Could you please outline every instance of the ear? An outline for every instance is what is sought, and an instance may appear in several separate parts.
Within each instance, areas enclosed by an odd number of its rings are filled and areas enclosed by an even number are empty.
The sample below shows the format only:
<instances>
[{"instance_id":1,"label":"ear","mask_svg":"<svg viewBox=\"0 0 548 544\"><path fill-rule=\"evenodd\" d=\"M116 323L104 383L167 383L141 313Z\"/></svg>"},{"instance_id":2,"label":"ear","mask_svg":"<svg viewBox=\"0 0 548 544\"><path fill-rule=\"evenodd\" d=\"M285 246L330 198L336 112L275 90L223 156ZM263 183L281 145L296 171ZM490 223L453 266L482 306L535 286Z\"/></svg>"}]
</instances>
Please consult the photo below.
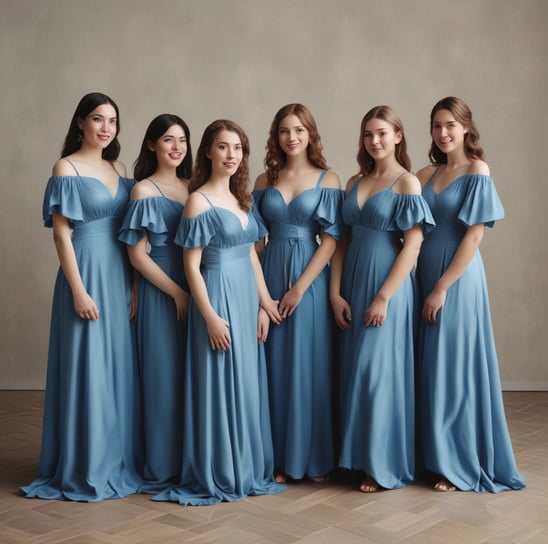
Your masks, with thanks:
<instances>
[{"instance_id":1,"label":"ear","mask_svg":"<svg viewBox=\"0 0 548 544\"><path fill-rule=\"evenodd\" d=\"M395 139L396 145L400 143L402 141L403 137L403 135L401 131L395 131Z\"/></svg>"},{"instance_id":2,"label":"ear","mask_svg":"<svg viewBox=\"0 0 548 544\"><path fill-rule=\"evenodd\" d=\"M151 152L155 152L155 148L154 144L150 141L148 142L147 143L147 147Z\"/></svg>"},{"instance_id":3,"label":"ear","mask_svg":"<svg viewBox=\"0 0 548 544\"><path fill-rule=\"evenodd\" d=\"M79 117L78 116L76 120L78 128L82 131L83 119Z\"/></svg>"}]
</instances>

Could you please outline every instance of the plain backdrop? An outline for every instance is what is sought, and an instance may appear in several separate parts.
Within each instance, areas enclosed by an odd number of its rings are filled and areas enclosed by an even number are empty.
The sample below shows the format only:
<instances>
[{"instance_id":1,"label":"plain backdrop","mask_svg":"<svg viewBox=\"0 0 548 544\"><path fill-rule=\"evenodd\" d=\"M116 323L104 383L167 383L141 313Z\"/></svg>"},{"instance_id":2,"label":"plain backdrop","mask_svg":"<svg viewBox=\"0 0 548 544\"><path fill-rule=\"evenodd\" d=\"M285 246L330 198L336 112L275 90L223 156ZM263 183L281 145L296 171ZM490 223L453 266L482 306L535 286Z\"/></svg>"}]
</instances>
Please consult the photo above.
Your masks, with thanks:
<instances>
[{"instance_id":1,"label":"plain backdrop","mask_svg":"<svg viewBox=\"0 0 548 544\"><path fill-rule=\"evenodd\" d=\"M204 127L216 118L230 118L243 126L251 141L251 178L261 173L268 127L276 111L287 102L302 102L310 108L318 123L327 160L344 183L355 172L360 120L367 110L377 104L390 104L404 120L414 171L428 162L429 114L434 102L447 95L458 95L472 107L491 171L506 211L506 218L486 233L481 248L486 267L502 380L505 389L548 390L547 264L548 258L544 221L547 202L546 130L547 48L548 1L542 0L393 0L161 0L0 0L0 47L1 100L0 163L2 168L0 230L1 242L0 389L43 388L45 378L51 297L58 263L50 230L42 227L41 208L44 189L79 98L89 91L102 91L113 97L121 109L121 158L131 169L147 124L157 113L172 112L181 115L190 126L193 146L196 150Z\"/></svg>"}]
</instances>

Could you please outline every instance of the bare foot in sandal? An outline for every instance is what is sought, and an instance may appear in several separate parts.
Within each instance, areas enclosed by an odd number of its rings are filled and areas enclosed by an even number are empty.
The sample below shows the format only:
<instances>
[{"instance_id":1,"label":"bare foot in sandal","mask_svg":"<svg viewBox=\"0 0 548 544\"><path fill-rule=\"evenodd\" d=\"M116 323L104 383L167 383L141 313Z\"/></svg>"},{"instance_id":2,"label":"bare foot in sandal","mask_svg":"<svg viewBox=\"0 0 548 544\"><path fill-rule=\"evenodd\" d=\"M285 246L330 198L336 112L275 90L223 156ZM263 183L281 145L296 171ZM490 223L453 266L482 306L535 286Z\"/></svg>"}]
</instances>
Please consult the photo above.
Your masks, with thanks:
<instances>
[{"instance_id":1,"label":"bare foot in sandal","mask_svg":"<svg viewBox=\"0 0 548 544\"><path fill-rule=\"evenodd\" d=\"M280 471L276 470L274 473L274 479L276 483L283 484L287 482L287 475L284 473Z\"/></svg>"},{"instance_id":2,"label":"bare foot in sandal","mask_svg":"<svg viewBox=\"0 0 548 544\"><path fill-rule=\"evenodd\" d=\"M329 474L325 474L321 476L308 476L308 478L311 482L320 484L321 483L325 483L329 481Z\"/></svg>"},{"instance_id":3,"label":"bare foot in sandal","mask_svg":"<svg viewBox=\"0 0 548 544\"><path fill-rule=\"evenodd\" d=\"M379 487L378 483L369 476L367 476L362 482L359 488L360 491L366 493L374 493L378 491Z\"/></svg>"},{"instance_id":4,"label":"bare foot in sandal","mask_svg":"<svg viewBox=\"0 0 548 544\"><path fill-rule=\"evenodd\" d=\"M445 478L443 478L437 482L434 487L435 490L445 492L449 492L456 491L456 486L455 486Z\"/></svg>"}]
</instances>

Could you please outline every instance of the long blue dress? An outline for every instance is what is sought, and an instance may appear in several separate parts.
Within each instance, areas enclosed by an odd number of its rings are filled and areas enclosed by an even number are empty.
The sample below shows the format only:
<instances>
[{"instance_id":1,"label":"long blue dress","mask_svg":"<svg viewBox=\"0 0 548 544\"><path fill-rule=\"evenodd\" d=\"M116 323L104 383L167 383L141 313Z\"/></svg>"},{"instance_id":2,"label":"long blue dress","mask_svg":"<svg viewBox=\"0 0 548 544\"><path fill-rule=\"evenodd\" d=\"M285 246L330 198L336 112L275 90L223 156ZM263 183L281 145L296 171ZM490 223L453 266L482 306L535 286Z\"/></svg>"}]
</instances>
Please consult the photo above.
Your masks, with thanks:
<instances>
[{"instance_id":1,"label":"long blue dress","mask_svg":"<svg viewBox=\"0 0 548 544\"><path fill-rule=\"evenodd\" d=\"M175 242L186 248L203 247L201 270L212 306L218 314L230 323L231 344L227 352L212 350L205 321L192 298L190 303L184 393L184 431L181 481L179 485L156 496L152 500L177 502L184 505L209 505L224 501L237 501L249 495L275 494L286 489L273 481L273 458L263 344L258 345L257 334L258 296L255 277L250 259L251 246L259 237L258 225L251 212L247 214L248 225L244 227L237 216L227 209L213 206L194 218L182 218Z\"/></svg>"},{"instance_id":2,"label":"long blue dress","mask_svg":"<svg viewBox=\"0 0 548 544\"><path fill-rule=\"evenodd\" d=\"M118 232L128 201L133 180L120 177L117 193L114 197L103 183L95 178L76 175L51 177L48 182L43 203L44 226L52 227L52 214L57 213L67 218L73 229L72 241L80 274L85 288L98 306L100 319L94 321L81 319L75 311L71 289L61 268L58 273L53 298L41 452L38 476L30 485L22 488L27 497L84 501L96 501L123 497L136 492L141 484L139 474L141 449L138 380L133 333L129 318L131 275L125 247L118 239Z\"/></svg>"},{"instance_id":3,"label":"long blue dress","mask_svg":"<svg viewBox=\"0 0 548 544\"><path fill-rule=\"evenodd\" d=\"M402 247L403 232L420 224L426 232L434 227L434 221L426 203L420 195L397 194L391 189L397 178L390 187L371 196L360 210L357 198L359 181L354 184L342 205L343 222L351 228L351 239L345 255L341 291L341 295L350 305L352 312L352 325L349 330L341 332L341 448L339 467L364 471L385 489L399 488L412 481L415 475L415 463L414 326L416 322L416 293L414 272L410 273L390 299L384 324L379 327L365 327L364 320L366 312L388 275Z\"/></svg>"},{"instance_id":4,"label":"long blue dress","mask_svg":"<svg viewBox=\"0 0 548 544\"><path fill-rule=\"evenodd\" d=\"M292 316L287 318L279 325L272 325L265 346L267 364L275 461L275 467L292 478L319 477L331 472L335 465L333 446L332 415L332 393L333 339L334 323L328 296L329 273L327 265L309 287ZM268 229L268 240L262 262L266 282L273 299L280 300L302 274L318 248L317 237L322 231L338 239L344 230L338 219L344 192L339 189L319 187L326 171L322 171L315 187L301 193L288 205L276 187L253 191L257 211Z\"/></svg>"},{"instance_id":5,"label":"long blue dress","mask_svg":"<svg viewBox=\"0 0 548 544\"><path fill-rule=\"evenodd\" d=\"M141 377L145 458L143 481L140 492L151 493L160 492L167 484L179 481L182 450L182 426L184 354L187 321L177 320L175 300L141 276L139 280L138 308L136 320L138 359ZM182 249L173 242L184 207L178 202L164 196L158 187L161 196L131 200L120 232L120 240L133 246L146 235L150 245L150 258L174 281L188 291L183 270Z\"/></svg>"},{"instance_id":6,"label":"long blue dress","mask_svg":"<svg viewBox=\"0 0 548 544\"><path fill-rule=\"evenodd\" d=\"M421 320L420 370L419 377L420 420L422 439L422 452L426 469L446 478L459 489L481 492L523 488L526 484L517 470L505 419L497 359L491 322L486 280L480 252L478 250L464 273L447 291L445 304L439 312L435 323L430 325ZM491 228L495 221L503 218L504 212L493 182L489 175L461 175L439 194L434 192L431 179L424 187L423 194L430 206L437 223L437 228L427 236L422 246L417 272L422 301L431 292L440 277L449 265L466 231L466 227L481 223Z\"/></svg>"}]
</instances>

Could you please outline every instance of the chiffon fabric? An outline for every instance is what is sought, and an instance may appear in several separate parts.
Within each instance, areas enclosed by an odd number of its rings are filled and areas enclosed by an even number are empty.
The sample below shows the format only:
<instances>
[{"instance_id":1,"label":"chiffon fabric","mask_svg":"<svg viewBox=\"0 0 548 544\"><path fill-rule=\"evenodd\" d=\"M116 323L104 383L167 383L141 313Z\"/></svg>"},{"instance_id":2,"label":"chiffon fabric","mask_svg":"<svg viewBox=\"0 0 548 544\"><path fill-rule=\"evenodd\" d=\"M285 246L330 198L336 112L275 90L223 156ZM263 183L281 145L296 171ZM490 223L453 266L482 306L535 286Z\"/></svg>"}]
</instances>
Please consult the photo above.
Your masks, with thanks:
<instances>
[{"instance_id":1,"label":"chiffon fabric","mask_svg":"<svg viewBox=\"0 0 548 544\"><path fill-rule=\"evenodd\" d=\"M328 296L329 274L327 265L309 287L292 315L277 325L272 324L265 348L267 364L275 461L276 468L292 478L319 477L328 474L335 466L332 423L332 379L334 322ZM326 170L319 177L315 187L298 194L288 205L278 189L274 187L254 191L257 211L267 227L268 239L262 261L265 279L272 298L279 301L302 274L318 248L318 235L323 232L338 239L344 231L339 219L344 192L340 189L322 188L320 184Z\"/></svg>"},{"instance_id":2,"label":"chiffon fabric","mask_svg":"<svg viewBox=\"0 0 548 544\"><path fill-rule=\"evenodd\" d=\"M434 228L434 221L426 203L420 195L395 193L392 189L398 178L389 187L370 196L361 209L358 206L357 194L360 181L356 182L345 199L342 209L343 222L351 228L350 239L345 256L341 289L341 295L350 305L352 312L351 329L341 332L341 452L339 462L340 467L363 471L385 489L401 488L415 478L415 463L414 326L416 322L416 289L414 272L410 273L390 299L384 325L377 327L366 327L364 321L366 312L391 270L394 263L402 248L403 232L421 224L425 232Z\"/></svg>"},{"instance_id":3,"label":"chiffon fabric","mask_svg":"<svg viewBox=\"0 0 548 544\"><path fill-rule=\"evenodd\" d=\"M85 288L99 308L99 319L95 321L80 318L75 311L72 293L62 269L58 271L53 298L41 453L37 479L21 490L29 497L83 501L96 501L123 497L137 491L141 483L139 475L141 446L138 383L133 334L129 319L130 301L130 273L125 246L117 240L118 232L128 200L133 180L120 177L117 192L114 196L98 178L76 176L53 176L48 181L43 204L43 219L46 227L52 227L52 214L57 213L67 218L73 230L72 241L79 271Z\"/></svg>"},{"instance_id":4,"label":"chiffon fabric","mask_svg":"<svg viewBox=\"0 0 548 544\"><path fill-rule=\"evenodd\" d=\"M183 408L183 386L186 336L186 321L178 320L174 299L140 275L136 324L138 361L141 378L145 451L143 482L139 492L156 493L179 480L182 454ZM182 250L174 241L183 207L179 202L168 198L156 186L161 196L131 200L120 232L120 239L130 245L134 245L146 235L150 246L149 256L172 280L188 291L183 269Z\"/></svg>"},{"instance_id":5,"label":"chiffon fabric","mask_svg":"<svg viewBox=\"0 0 548 544\"><path fill-rule=\"evenodd\" d=\"M211 349L206 323L192 298L190 303L184 394L184 431L181 481L178 485L155 496L152 500L176 502L185 505L209 505L224 501L237 501L247 496L279 493L286 488L273 481L273 458L263 344L258 344L257 334L258 296L255 277L250 258L251 245L258 239L258 225L250 211L247 215L247 224L243 225L235 214L224 208L214 206L194 218L182 218L175 242L186 248L203 247L201 269L210 301L216 312L230 324L231 345L226 352Z\"/></svg>"},{"instance_id":6,"label":"chiffon fabric","mask_svg":"<svg viewBox=\"0 0 548 544\"><path fill-rule=\"evenodd\" d=\"M486 280L481 256L478 250L464 273L447 291L445 305L440 309L435 323L430 325L421 320L420 370L419 377L420 420L422 437L422 452L426 469L447 479L459 489L481 492L494 492L525 487L525 482L517 470L505 418L496 351L491 322ZM453 258L468 226L482 223L490 228L505 214L491 178L485 174L461 175L439 194L434 193L431 178L424 188L423 194L430 206L438 227L428 235L423 244L418 265L418 278L422 300L428 295Z\"/></svg>"}]
</instances>

